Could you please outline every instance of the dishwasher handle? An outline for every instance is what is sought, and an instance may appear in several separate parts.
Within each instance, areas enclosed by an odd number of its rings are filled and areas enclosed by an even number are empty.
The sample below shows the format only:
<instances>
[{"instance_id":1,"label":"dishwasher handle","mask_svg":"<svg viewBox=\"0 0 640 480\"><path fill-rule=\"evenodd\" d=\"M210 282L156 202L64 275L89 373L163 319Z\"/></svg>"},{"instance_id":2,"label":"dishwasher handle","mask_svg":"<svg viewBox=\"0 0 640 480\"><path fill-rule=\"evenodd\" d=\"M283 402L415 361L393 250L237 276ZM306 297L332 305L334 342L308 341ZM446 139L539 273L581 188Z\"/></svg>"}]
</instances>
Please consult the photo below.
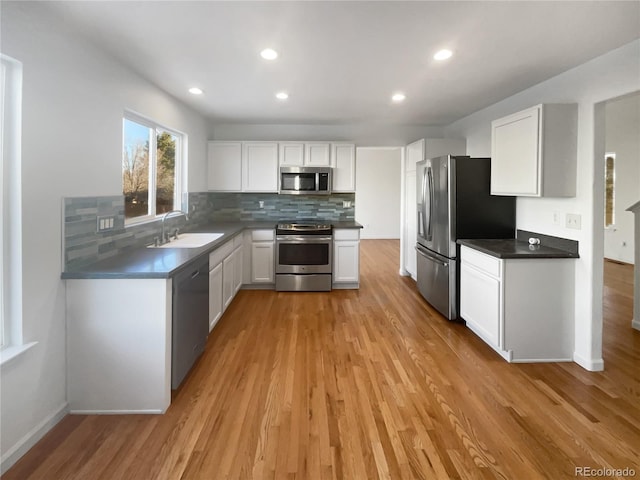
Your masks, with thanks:
<instances>
[{"instance_id":1,"label":"dishwasher handle","mask_svg":"<svg viewBox=\"0 0 640 480\"><path fill-rule=\"evenodd\" d=\"M436 263L440 265L445 268L448 268L448 263L441 260L427 253L424 249L417 245L415 247L416 252L426 259L434 263Z\"/></svg>"}]
</instances>

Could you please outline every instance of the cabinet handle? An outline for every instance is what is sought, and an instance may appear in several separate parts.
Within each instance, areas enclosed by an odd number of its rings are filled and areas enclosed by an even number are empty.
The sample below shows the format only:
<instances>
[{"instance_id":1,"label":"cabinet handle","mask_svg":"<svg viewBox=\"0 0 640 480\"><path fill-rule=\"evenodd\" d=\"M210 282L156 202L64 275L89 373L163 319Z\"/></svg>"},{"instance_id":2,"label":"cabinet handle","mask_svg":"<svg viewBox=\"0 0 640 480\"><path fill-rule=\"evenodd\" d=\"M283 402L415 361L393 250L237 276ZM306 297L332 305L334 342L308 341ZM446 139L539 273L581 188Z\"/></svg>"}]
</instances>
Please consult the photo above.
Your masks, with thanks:
<instances>
[{"instance_id":1,"label":"cabinet handle","mask_svg":"<svg viewBox=\"0 0 640 480\"><path fill-rule=\"evenodd\" d=\"M198 270L194 272L193 272L191 276L192 279L196 277L200 274L200 271Z\"/></svg>"}]
</instances>

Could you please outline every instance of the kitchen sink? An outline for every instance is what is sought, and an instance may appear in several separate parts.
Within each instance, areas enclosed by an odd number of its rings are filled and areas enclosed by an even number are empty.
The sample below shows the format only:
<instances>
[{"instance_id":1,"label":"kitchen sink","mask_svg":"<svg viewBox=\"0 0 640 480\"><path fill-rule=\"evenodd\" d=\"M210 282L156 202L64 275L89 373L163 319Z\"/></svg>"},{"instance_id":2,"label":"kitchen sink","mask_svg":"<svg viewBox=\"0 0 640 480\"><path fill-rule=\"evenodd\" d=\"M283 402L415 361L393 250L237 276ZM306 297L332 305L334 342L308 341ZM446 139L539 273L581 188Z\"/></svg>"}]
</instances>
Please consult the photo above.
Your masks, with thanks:
<instances>
[{"instance_id":1,"label":"kitchen sink","mask_svg":"<svg viewBox=\"0 0 640 480\"><path fill-rule=\"evenodd\" d=\"M201 247L223 236L223 233L182 233L178 238L161 245L149 245L148 248L196 248Z\"/></svg>"}]
</instances>

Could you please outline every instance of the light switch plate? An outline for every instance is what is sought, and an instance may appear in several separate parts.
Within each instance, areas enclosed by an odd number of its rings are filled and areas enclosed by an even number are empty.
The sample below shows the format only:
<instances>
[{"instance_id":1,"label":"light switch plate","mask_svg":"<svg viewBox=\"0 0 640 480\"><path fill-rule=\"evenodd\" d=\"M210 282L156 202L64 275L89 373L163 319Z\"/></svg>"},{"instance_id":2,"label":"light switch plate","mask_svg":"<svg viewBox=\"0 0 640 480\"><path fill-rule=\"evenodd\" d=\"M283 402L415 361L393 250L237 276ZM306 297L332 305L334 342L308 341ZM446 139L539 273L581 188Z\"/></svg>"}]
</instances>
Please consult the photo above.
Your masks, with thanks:
<instances>
[{"instance_id":1,"label":"light switch plate","mask_svg":"<svg viewBox=\"0 0 640 480\"><path fill-rule=\"evenodd\" d=\"M581 228L581 215L579 214L566 214L566 221L565 225L567 229L568 228L580 230Z\"/></svg>"},{"instance_id":2,"label":"light switch plate","mask_svg":"<svg viewBox=\"0 0 640 480\"><path fill-rule=\"evenodd\" d=\"M113 230L115 223L115 216L97 216L97 232L102 232L106 231Z\"/></svg>"}]
</instances>

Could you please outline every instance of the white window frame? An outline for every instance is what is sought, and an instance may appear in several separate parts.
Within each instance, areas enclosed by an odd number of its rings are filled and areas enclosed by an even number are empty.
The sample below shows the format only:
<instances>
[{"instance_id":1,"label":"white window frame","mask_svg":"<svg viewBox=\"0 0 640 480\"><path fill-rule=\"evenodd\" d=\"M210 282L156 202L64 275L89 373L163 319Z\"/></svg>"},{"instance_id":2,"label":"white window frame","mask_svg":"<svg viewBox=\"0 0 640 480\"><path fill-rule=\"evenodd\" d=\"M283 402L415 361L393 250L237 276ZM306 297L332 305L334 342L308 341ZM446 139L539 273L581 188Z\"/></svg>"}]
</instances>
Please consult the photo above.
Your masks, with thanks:
<instances>
[{"instance_id":1,"label":"white window frame","mask_svg":"<svg viewBox=\"0 0 640 480\"><path fill-rule=\"evenodd\" d=\"M157 154L157 135L162 132L168 133L176 137L177 141L175 152L176 156L174 170L175 175L174 182L174 209L184 210L183 206L182 193L185 191L183 183L183 172L186 161L186 156L187 134L165 126L137 113L130 111L125 111L122 124L122 129L123 152L124 150L124 125L125 119L147 127L154 130L155 134L151 135L149 147L149 202L153 209L151 214L127 219L125 215L125 226L132 226L157 220L163 214L156 214L155 209Z\"/></svg>"},{"instance_id":2,"label":"white window frame","mask_svg":"<svg viewBox=\"0 0 640 480\"><path fill-rule=\"evenodd\" d=\"M0 354L0 364L4 364L35 345L38 342L23 343L22 279L22 273L21 164L22 87L22 63L12 58L0 53L2 68L1 90L2 96L0 147L1 154L0 167L0 213L2 217L2 224L0 232L0 250L2 254L0 299L1 297L1 312L0 327L2 331Z\"/></svg>"}]
</instances>

